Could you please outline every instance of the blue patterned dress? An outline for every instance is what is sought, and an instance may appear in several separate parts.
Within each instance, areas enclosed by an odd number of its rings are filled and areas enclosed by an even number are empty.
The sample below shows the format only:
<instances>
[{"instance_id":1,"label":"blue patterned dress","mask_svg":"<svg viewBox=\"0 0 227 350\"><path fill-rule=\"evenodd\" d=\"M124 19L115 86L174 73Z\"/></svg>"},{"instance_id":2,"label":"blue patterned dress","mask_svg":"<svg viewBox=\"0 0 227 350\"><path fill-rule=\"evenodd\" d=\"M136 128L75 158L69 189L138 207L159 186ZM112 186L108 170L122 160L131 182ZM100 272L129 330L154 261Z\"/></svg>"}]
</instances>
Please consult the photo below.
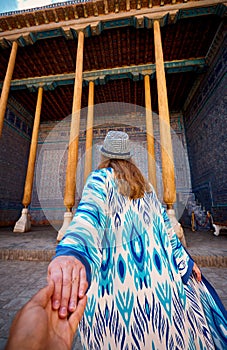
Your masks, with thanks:
<instances>
[{"instance_id":1,"label":"blue patterned dress","mask_svg":"<svg viewBox=\"0 0 227 350\"><path fill-rule=\"evenodd\" d=\"M79 327L82 342L84 349L95 350L125 350L204 349L227 349L227 324L225 311L222 305L217 303L215 293L211 293L205 282L198 283L192 275L193 262L179 241L171 226L167 215L157 198L154 192L146 193L142 199L130 200L118 192L118 186L112 169L108 168L92 172L86 183L81 200L74 217L63 239L57 247L56 256L63 255L72 255L79 259L85 265L89 284L88 300L84 315Z\"/></svg>"}]
</instances>

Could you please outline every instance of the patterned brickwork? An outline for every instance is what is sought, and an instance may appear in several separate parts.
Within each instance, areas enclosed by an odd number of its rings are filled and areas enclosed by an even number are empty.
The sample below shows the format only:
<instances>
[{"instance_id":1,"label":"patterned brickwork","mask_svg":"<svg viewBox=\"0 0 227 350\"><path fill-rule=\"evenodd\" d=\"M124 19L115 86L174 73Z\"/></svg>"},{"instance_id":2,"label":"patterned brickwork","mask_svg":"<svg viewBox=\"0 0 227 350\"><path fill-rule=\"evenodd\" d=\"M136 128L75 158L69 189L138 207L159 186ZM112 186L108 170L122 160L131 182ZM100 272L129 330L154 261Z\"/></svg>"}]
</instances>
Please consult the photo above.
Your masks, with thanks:
<instances>
[{"instance_id":1,"label":"patterned brickwork","mask_svg":"<svg viewBox=\"0 0 227 350\"><path fill-rule=\"evenodd\" d=\"M0 226L13 224L19 217L22 207L21 200L22 200L28 157L30 143L31 127L23 117L15 115L10 109L7 109L2 136L0 140L0 150L1 148L0 157Z\"/></svg>"},{"instance_id":2,"label":"patterned brickwork","mask_svg":"<svg viewBox=\"0 0 227 350\"><path fill-rule=\"evenodd\" d=\"M42 224L50 222L57 229L60 227L65 209L63 202L65 183L65 176L67 161L67 153L70 128L70 117L58 123L42 123L40 129L37 161L31 208L31 212L33 223L40 223ZM117 115L110 117L95 118L93 134L93 170L97 167L100 161L99 148L107 132L113 128L118 130L127 132L129 135L134 159L146 177L148 176L147 165L147 151L145 118L144 109L136 112L125 113L124 115ZM179 213L179 218L182 212L181 204L185 204L187 200L187 196L191 189L190 173L186 145L182 115L178 114L172 114L171 121L174 157L175 163L178 204L176 210L180 208ZM82 111L79 144L79 152L76 182L76 198L75 209L81 197L84 181L85 142L86 140L86 119L83 115L84 111ZM158 116L154 113L153 121L155 141L156 161L156 168L159 198L162 200L162 178L159 127L159 121Z\"/></svg>"},{"instance_id":3,"label":"patterned brickwork","mask_svg":"<svg viewBox=\"0 0 227 350\"><path fill-rule=\"evenodd\" d=\"M227 84L226 71L226 58L227 54L226 45L223 44L216 59L204 78L198 91L185 114L185 124L192 179L192 187L197 199L207 210L211 211L215 222L227 222L227 185L226 181L227 167L226 157L227 155L227 140L226 136L227 124L227 111L226 88Z\"/></svg>"},{"instance_id":4,"label":"patterned brickwork","mask_svg":"<svg viewBox=\"0 0 227 350\"><path fill-rule=\"evenodd\" d=\"M32 202L30 208L33 224L47 224L51 222L57 230L60 227L65 209L63 202L64 194L68 144L70 129L70 117L59 123L44 123L40 126L38 150L32 197ZM1 147L0 164L1 162L0 176L2 180L0 185L1 201L0 199L1 210L0 219L1 225L13 225L20 215L22 207L21 201L23 196L24 184L32 129L31 120L27 114L23 115L23 111L8 109L5 118ZM147 165L145 111L140 106L138 111L133 105L133 111L125 111L123 116L119 114L113 117L96 117L94 125L93 154L93 170L97 167L100 160L99 149L108 130L114 128L129 133L135 161L147 178ZM182 115L172 115L171 120L177 191L178 202L176 206L176 211L181 203L185 203L190 187L190 174L187 155L185 151L185 138L182 120ZM86 128L86 111L84 117L82 112L77 174L76 185L76 208L80 199L84 182L83 175L84 171ZM162 178L159 127L159 117L155 113L153 117L156 157L156 167L159 199L162 199ZM100 106L96 111L98 116L99 110Z\"/></svg>"}]
</instances>

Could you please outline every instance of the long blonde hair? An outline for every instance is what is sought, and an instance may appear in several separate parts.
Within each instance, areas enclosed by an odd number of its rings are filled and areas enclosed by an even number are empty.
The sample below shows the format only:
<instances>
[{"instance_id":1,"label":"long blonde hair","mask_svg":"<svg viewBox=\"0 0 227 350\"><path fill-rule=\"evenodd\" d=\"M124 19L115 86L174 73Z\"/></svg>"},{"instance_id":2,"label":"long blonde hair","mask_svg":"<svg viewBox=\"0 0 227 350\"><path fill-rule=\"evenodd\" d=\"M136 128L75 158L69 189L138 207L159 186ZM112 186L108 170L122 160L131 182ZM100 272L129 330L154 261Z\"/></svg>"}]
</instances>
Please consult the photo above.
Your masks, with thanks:
<instances>
[{"instance_id":1,"label":"long blonde hair","mask_svg":"<svg viewBox=\"0 0 227 350\"><path fill-rule=\"evenodd\" d=\"M151 192L151 187L138 168L131 160L113 159L107 159L105 157L98 167L98 169L106 168L110 167L114 170L114 174L117 180L118 180L119 192L124 195L131 199L135 199L142 198L145 192Z\"/></svg>"}]
</instances>

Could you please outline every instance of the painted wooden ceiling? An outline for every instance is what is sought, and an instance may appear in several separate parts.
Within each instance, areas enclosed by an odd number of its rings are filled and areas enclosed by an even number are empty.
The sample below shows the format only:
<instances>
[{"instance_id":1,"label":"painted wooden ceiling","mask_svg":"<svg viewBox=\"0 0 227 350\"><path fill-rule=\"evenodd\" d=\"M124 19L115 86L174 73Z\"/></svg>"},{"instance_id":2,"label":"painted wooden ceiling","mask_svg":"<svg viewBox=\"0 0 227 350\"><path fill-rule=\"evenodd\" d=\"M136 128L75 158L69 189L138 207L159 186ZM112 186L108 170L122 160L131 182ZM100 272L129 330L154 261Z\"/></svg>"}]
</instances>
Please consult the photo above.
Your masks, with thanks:
<instances>
[{"instance_id":1,"label":"painted wooden ceiling","mask_svg":"<svg viewBox=\"0 0 227 350\"><path fill-rule=\"evenodd\" d=\"M123 26L102 30L98 35L85 36L83 71L88 72L107 70L117 68L151 64L155 64L153 28L146 27L138 28L131 25ZM13 80L27 80L34 78L71 74L75 72L77 45L77 36L67 39L63 34L51 37L45 36L40 40L36 40L30 45L19 45L13 76ZM206 15L179 19L174 23L166 23L161 29L164 60L168 62L177 62L181 60L191 61L202 58L206 59L218 30L223 19L216 14ZM95 86L95 104L110 102L125 102L145 106L143 75L136 79L132 78L128 75L120 77L116 74L101 84L97 82ZM166 74L169 107L170 111L180 111L192 89L196 80L204 74L206 67L202 69L189 70L175 69ZM43 95L42 116L42 121L53 120L60 120L71 114L73 97L73 84L66 84L50 89L46 88ZM37 18L38 26L45 22L45 15L49 23L54 20L54 14L61 21L75 17L75 9L72 5L52 10L53 19L47 9L44 17L43 10L36 10L36 17L30 13L14 14L0 18L0 27L2 32L15 31L18 26L22 27L27 26L28 31L33 24L32 19ZM36 89L12 88L9 94L34 116L37 97ZM11 49L8 44L0 46L0 81L4 80L6 70ZM92 3L86 4L86 17L93 16L96 10L98 14L105 13L105 1L97 1L95 7ZM157 98L157 91L155 73L151 78L151 87L152 107L153 111L158 111ZM82 97L82 108L88 105L88 84L84 83ZM85 16L85 5L77 5L77 17ZM108 11L114 11L114 1L108 1ZM137 7L138 2L124 1L125 7L129 2L131 7ZM141 1L140 5L149 6L149 1ZM120 11L126 10L121 7Z\"/></svg>"}]
</instances>

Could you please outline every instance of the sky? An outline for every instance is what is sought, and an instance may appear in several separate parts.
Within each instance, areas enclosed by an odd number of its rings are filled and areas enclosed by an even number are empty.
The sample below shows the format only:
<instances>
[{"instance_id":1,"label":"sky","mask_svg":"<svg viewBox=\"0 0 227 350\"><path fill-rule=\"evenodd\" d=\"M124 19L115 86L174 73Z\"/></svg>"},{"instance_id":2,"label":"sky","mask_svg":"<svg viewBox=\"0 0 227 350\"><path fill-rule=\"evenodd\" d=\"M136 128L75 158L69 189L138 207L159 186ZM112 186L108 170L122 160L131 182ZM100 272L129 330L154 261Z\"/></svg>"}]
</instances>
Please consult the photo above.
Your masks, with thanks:
<instances>
[{"instance_id":1,"label":"sky","mask_svg":"<svg viewBox=\"0 0 227 350\"><path fill-rule=\"evenodd\" d=\"M0 0L0 13L8 12L12 11L16 11L33 8L47 5L64 2L65 1L59 0Z\"/></svg>"}]
</instances>

